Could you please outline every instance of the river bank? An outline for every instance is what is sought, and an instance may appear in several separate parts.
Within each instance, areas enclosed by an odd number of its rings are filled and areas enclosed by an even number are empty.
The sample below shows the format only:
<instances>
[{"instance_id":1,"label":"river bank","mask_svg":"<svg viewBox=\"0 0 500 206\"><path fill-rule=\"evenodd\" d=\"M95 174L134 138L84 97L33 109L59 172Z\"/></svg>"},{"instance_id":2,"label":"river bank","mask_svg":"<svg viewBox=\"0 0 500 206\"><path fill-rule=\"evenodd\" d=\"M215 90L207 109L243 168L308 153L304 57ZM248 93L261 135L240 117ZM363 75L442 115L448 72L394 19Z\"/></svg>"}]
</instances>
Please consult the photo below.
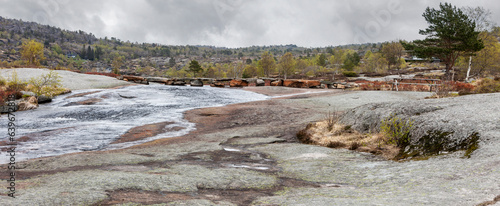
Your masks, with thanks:
<instances>
[{"instance_id":1,"label":"river bank","mask_svg":"<svg viewBox=\"0 0 500 206\"><path fill-rule=\"evenodd\" d=\"M297 143L295 133L309 123L323 119L328 112L334 109L343 111L370 103L396 102L421 100L431 93L363 91L346 91L336 90L320 93L303 93L311 90L268 87L250 88L254 91L277 97L267 100L190 110L184 113L184 118L195 124L197 129L183 136L156 140L128 148L116 150L85 152L35 159L18 163L17 178L17 199L8 198L6 189L1 190L0 201L3 205L146 205L167 203L171 205L382 205L475 205L492 201L500 192L498 181L500 177L498 161L493 149L500 145L497 141L492 141L487 145L482 145L475 155L467 159L458 154L441 155L425 161L393 162L370 154ZM7 171L3 170L0 175L2 180L8 180ZM298 92L303 94L287 97Z\"/></svg>"}]
</instances>

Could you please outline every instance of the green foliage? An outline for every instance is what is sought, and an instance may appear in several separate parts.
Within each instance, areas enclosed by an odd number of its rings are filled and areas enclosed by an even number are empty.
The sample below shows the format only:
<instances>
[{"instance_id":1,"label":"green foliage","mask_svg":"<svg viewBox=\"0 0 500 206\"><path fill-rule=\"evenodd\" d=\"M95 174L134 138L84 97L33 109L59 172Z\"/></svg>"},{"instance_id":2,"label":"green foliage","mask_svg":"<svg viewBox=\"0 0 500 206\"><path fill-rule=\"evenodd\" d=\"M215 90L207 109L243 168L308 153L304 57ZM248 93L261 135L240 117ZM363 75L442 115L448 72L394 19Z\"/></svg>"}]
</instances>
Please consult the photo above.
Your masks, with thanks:
<instances>
[{"instance_id":1,"label":"green foliage","mask_svg":"<svg viewBox=\"0 0 500 206\"><path fill-rule=\"evenodd\" d=\"M40 61L45 59L43 51L43 44L38 42L34 40L29 40L31 41L25 41L22 43L21 50L21 58L25 60L26 60L27 64L30 65L40 66Z\"/></svg>"},{"instance_id":2,"label":"green foliage","mask_svg":"<svg viewBox=\"0 0 500 206\"><path fill-rule=\"evenodd\" d=\"M16 71L13 71L9 80L7 84L9 90L17 91L16 92L24 90L26 87L26 82L23 81L19 79L18 75Z\"/></svg>"},{"instance_id":3,"label":"green foliage","mask_svg":"<svg viewBox=\"0 0 500 206\"><path fill-rule=\"evenodd\" d=\"M259 66L263 69L264 73L267 77L274 71L275 63L275 61L273 56L269 51L268 53L267 51L262 54L261 59L259 62Z\"/></svg>"},{"instance_id":4,"label":"green foliage","mask_svg":"<svg viewBox=\"0 0 500 206\"><path fill-rule=\"evenodd\" d=\"M320 54L317 60L317 65L320 66L325 67L327 63L326 55L322 53L323 54Z\"/></svg>"},{"instance_id":5,"label":"green foliage","mask_svg":"<svg viewBox=\"0 0 500 206\"><path fill-rule=\"evenodd\" d=\"M0 86L3 86L7 85L7 81L2 77L0 75Z\"/></svg>"},{"instance_id":6,"label":"green foliage","mask_svg":"<svg viewBox=\"0 0 500 206\"><path fill-rule=\"evenodd\" d=\"M410 133L413 128L413 121L411 120L405 120L400 118L394 114L392 114L386 118L381 122L380 131L385 134L388 139L387 138L387 143L396 145L399 147L403 147L410 143Z\"/></svg>"},{"instance_id":7,"label":"green foliage","mask_svg":"<svg viewBox=\"0 0 500 206\"><path fill-rule=\"evenodd\" d=\"M358 74L356 72L352 71L343 71L342 74L346 77L358 77Z\"/></svg>"},{"instance_id":8,"label":"green foliage","mask_svg":"<svg viewBox=\"0 0 500 206\"><path fill-rule=\"evenodd\" d=\"M62 86L61 82L61 78L57 73L56 71L50 71L49 73L41 76L37 78L31 78L28 83L30 84L30 90L38 96L44 95L47 96L52 97L60 93L65 90Z\"/></svg>"},{"instance_id":9,"label":"green foliage","mask_svg":"<svg viewBox=\"0 0 500 206\"><path fill-rule=\"evenodd\" d=\"M198 61L194 60L192 60L189 65L189 67L188 72L189 72L193 73L193 77L195 77L197 73L202 72L200 71L204 71L203 70Z\"/></svg>"},{"instance_id":10,"label":"green foliage","mask_svg":"<svg viewBox=\"0 0 500 206\"><path fill-rule=\"evenodd\" d=\"M348 53L344 61L344 63L343 68L348 71L353 71L356 66L359 66L360 60L361 59L358 53L356 52L351 52L353 53Z\"/></svg>"},{"instance_id":11,"label":"green foliage","mask_svg":"<svg viewBox=\"0 0 500 206\"><path fill-rule=\"evenodd\" d=\"M479 32L475 31L476 26L475 22L469 19L467 15L463 13L460 9L448 3L440 4L440 10L432 9L428 7L423 15L429 26L428 28L419 32L422 35L427 35L427 38L423 40L416 40L412 43L408 44L401 41L406 50L411 50L413 54L423 58L427 58L436 57L442 60L446 65L447 74L449 74L449 70L454 66L455 62L460 55L468 54L472 54L484 48L483 42L478 37Z\"/></svg>"}]
</instances>

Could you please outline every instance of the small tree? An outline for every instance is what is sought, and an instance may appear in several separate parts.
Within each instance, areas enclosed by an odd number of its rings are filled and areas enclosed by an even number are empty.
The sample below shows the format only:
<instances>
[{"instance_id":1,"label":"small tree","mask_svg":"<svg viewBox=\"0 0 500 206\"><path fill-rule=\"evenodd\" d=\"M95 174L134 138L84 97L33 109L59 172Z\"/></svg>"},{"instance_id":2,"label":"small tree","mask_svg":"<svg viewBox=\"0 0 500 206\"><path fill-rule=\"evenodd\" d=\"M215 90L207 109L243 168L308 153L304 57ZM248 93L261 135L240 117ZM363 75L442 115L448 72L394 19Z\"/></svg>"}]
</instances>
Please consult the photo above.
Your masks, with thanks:
<instances>
[{"instance_id":1,"label":"small tree","mask_svg":"<svg viewBox=\"0 0 500 206\"><path fill-rule=\"evenodd\" d=\"M259 64L262 68L264 72L264 74L268 77L273 70L275 65L275 61L273 55L267 51L263 53L260 61Z\"/></svg>"},{"instance_id":2,"label":"small tree","mask_svg":"<svg viewBox=\"0 0 500 206\"><path fill-rule=\"evenodd\" d=\"M400 66L400 60L403 55L404 49L404 48L400 42L389 42L391 43L384 44L381 52L388 62L388 69L390 69L391 65L396 65L398 72L399 74L399 68L400 70L399 64Z\"/></svg>"},{"instance_id":3,"label":"small tree","mask_svg":"<svg viewBox=\"0 0 500 206\"><path fill-rule=\"evenodd\" d=\"M288 52L280 58L279 63L279 67L282 72L283 72L284 78L285 79L287 79L287 75L293 73L293 72L295 65L295 61L293 57L292 53Z\"/></svg>"},{"instance_id":4,"label":"small tree","mask_svg":"<svg viewBox=\"0 0 500 206\"><path fill-rule=\"evenodd\" d=\"M198 61L194 60L192 60L189 65L189 67L188 72L192 72L193 73L193 77L196 77L196 74L202 71L203 71L203 70Z\"/></svg>"},{"instance_id":5,"label":"small tree","mask_svg":"<svg viewBox=\"0 0 500 206\"><path fill-rule=\"evenodd\" d=\"M34 40L29 40L31 41L24 41L22 44L20 52L21 52L21 58L25 60L27 60L26 61L28 65L32 65L39 66L40 64L40 60L44 60L45 58L43 52L43 44L38 42Z\"/></svg>"},{"instance_id":6,"label":"small tree","mask_svg":"<svg viewBox=\"0 0 500 206\"><path fill-rule=\"evenodd\" d=\"M38 96L44 95L47 96L51 97L65 90L64 89L63 87L62 89L61 78L55 71L50 71L49 73L41 76L37 78L31 78L28 82L31 88L30 90Z\"/></svg>"},{"instance_id":7,"label":"small tree","mask_svg":"<svg viewBox=\"0 0 500 206\"><path fill-rule=\"evenodd\" d=\"M423 16L429 24L428 28L419 32L422 35L428 35L426 39L422 40L416 40L412 43L408 44L401 42L405 48L420 57L428 58L435 57L440 58L446 64L446 75L447 79L450 79L450 70L454 65L457 59L460 55L471 54L481 50L484 46L482 42L478 37L479 32L475 31L476 26L474 21L470 20L466 14L456 7L448 3L440 4L440 10L432 9L428 7L424 13Z\"/></svg>"}]
</instances>

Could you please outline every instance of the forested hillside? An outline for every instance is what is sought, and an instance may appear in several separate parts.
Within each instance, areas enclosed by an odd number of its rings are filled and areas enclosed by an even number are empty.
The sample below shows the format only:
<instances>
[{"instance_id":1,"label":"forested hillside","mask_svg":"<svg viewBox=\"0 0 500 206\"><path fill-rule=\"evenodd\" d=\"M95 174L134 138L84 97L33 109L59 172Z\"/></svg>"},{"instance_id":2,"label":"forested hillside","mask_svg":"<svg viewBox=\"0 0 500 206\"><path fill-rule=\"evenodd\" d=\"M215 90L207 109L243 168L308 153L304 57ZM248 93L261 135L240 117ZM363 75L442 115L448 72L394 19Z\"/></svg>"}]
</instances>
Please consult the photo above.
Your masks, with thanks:
<instances>
[{"instance_id":1,"label":"forested hillside","mask_svg":"<svg viewBox=\"0 0 500 206\"><path fill-rule=\"evenodd\" d=\"M317 78L339 74L354 76L358 73L396 73L408 67L409 63L402 57L409 57L405 52L399 41L380 43L322 47L323 48L306 48L293 45L255 46L243 48L225 48L210 46L197 46L165 45L154 43L140 43L121 40L114 37L107 37L97 38L94 34L83 31L70 31L50 26L19 20L9 19L0 17L0 67L26 67L26 61L22 59L21 50L23 42L34 40L43 45L43 57L37 66L58 69L78 70L84 72L113 72L123 74L131 74L149 76L184 77L197 76L201 77L220 78L229 77L233 78L265 76L286 76L290 78ZM491 43L488 53L480 56L499 54L497 37L500 30L496 29L487 33ZM480 72L488 71L495 67L498 71L498 60L489 63L494 65L483 65ZM412 62L413 67L420 66L437 67L437 65L429 65L427 60ZM189 66L194 59L201 65L201 70L193 71ZM465 56L458 65L464 67L466 63Z\"/></svg>"}]
</instances>

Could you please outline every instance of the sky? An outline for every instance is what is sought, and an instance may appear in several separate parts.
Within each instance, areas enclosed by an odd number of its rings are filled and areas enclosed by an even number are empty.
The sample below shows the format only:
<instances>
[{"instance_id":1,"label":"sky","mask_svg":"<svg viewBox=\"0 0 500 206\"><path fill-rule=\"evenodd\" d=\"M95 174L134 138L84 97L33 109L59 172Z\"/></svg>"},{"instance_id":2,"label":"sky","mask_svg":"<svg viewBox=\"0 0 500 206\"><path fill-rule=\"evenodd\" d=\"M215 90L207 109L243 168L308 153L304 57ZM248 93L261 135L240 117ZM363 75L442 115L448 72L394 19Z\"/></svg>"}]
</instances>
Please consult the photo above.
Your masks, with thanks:
<instances>
[{"instance_id":1,"label":"sky","mask_svg":"<svg viewBox=\"0 0 500 206\"><path fill-rule=\"evenodd\" d=\"M97 37L115 37L123 41L157 43L168 45L209 45L232 48L254 46L294 44L305 47L321 47L363 43L373 43L398 40L412 40L426 38L418 34L418 30L428 27L422 15L427 7L439 8L439 1L425 0L257 0L81 0L77 1L65 0L0 0L0 16L45 24L73 31L80 30L93 34ZM500 19L500 2L496 0L449 0L448 2L458 7L481 7L491 10L494 21Z\"/></svg>"}]
</instances>

